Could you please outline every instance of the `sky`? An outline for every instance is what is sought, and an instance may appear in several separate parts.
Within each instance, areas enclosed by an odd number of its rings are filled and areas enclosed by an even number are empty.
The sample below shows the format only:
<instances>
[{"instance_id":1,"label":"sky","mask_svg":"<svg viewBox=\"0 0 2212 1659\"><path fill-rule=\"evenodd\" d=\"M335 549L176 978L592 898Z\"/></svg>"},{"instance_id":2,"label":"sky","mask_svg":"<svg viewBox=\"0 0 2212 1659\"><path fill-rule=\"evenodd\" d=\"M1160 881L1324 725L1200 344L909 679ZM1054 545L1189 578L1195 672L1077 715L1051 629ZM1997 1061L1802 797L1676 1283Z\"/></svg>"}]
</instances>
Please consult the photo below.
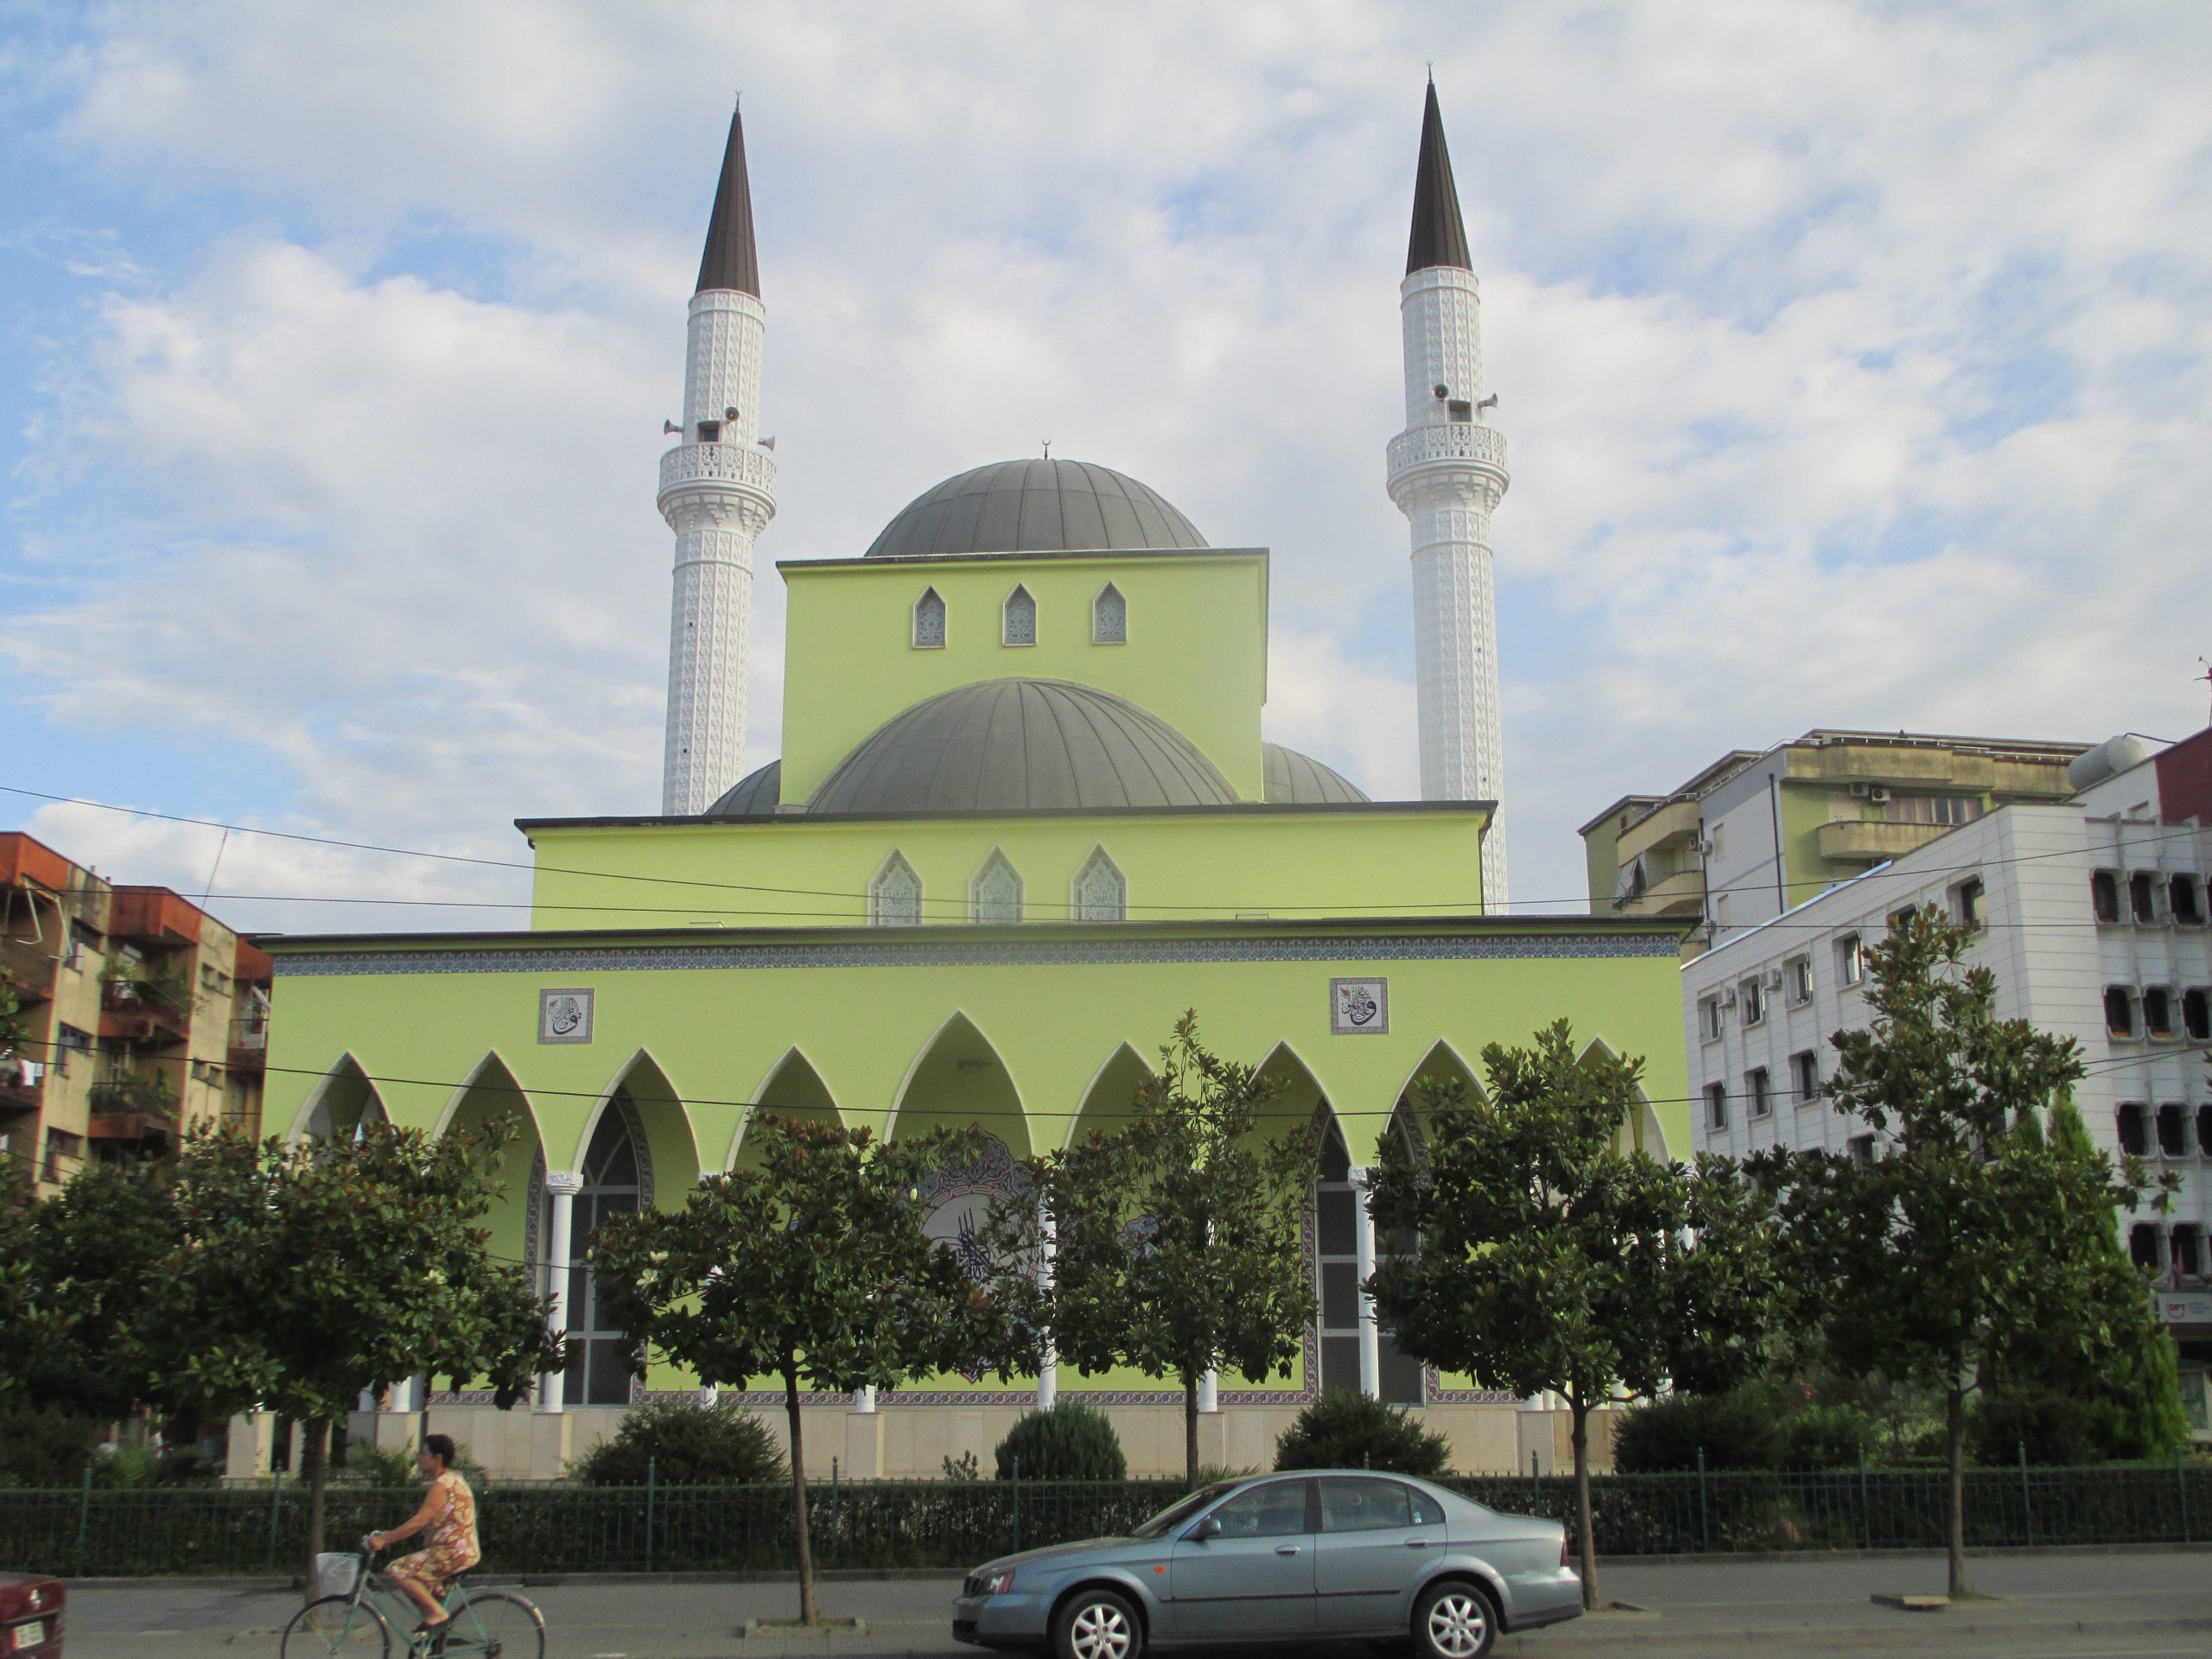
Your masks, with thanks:
<instances>
[{"instance_id":1,"label":"sky","mask_svg":"<svg viewBox=\"0 0 2212 1659\"><path fill-rule=\"evenodd\" d=\"M2212 5L1698 1L1662 3L840 3L176 1L54 6L0 3L0 816L118 880L175 885L237 926L323 931L521 924L528 853L513 818L657 810L672 541L652 506L663 420L680 408L684 316L734 92L742 92L768 328L762 405L779 467L778 515L757 547L747 765L775 755L782 698L780 560L857 554L905 502L949 474L1052 447L1145 480L1219 543L1273 550L1268 737L1325 759L1381 798L1417 794L1407 528L1383 491L1383 448L1402 423L1397 307L1426 69L1433 64L1481 291L1486 373L1513 472L1494 522L1514 908L1585 907L1580 825L1623 793L1666 791L1719 755L1827 726L2094 741L2124 729L2172 739L2206 723L2212 540ZM217 832L182 817L321 840ZM170 818L40 800L76 796Z\"/></svg>"}]
</instances>

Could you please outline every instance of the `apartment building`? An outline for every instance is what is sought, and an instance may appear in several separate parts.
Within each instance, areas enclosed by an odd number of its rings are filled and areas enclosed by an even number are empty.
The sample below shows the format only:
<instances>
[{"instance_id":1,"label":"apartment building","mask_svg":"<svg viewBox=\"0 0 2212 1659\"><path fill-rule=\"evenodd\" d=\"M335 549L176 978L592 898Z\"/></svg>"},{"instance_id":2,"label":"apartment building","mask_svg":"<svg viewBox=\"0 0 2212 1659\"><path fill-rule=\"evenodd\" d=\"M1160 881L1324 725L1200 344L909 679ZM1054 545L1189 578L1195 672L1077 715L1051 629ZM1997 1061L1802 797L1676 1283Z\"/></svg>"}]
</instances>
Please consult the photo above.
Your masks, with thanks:
<instances>
[{"instance_id":1,"label":"apartment building","mask_svg":"<svg viewBox=\"0 0 2212 1659\"><path fill-rule=\"evenodd\" d=\"M0 833L0 975L16 998L23 1039L0 1057L0 1147L28 1160L41 1193L60 1185L92 1160L159 1154L189 1128L208 1122L258 1135L272 967L268 955L168 888L111 883L27 835Z\"/></svg>"},{"instance_id":2,"label":"apartment building","mask_svg":"<svg viewBox=\"0 0 2212 1659\"><path fill-rule=\"evenodd\" d=\"M2145 1205L2120 1221L2133 1257L2158 1275L2159 1311L2181 1347L2186 1401L2199 1438L2212 1439L2206 1371L2212 1360L2212 728L2150 756L2133 740L2116 740L2082 756L2073 768L2079 791L2064 803L2008 804L1972 818L1938 838L1734 936L1682 968L1695 1149L1739 1156L1775 1146L1874 1154L1879 1138L1865 1122L1837 1113L1819 1094L1835 1062L1831 1034L1866 1024L1865 955L1901 911L1933 905L1975 932L1967 960L1996 975L1999 1012L2079 1043L2086 1073L2075 1095L2091 1134L2108 1154L2136 1154L2181 1182L2173 1207L2162 1216Z\"/></svg>"},{"instance_id":3,"label":"apartment building","mask_svg":"<svg viewBox=\"0 0 2212 1659\"><path fill-rule=\"evenodd\" d=\"M1703 922L1685 948L1688 955L1732 938L1840 882L1911 851L2007 804L2066 799L2074 792L2066 771L2087 744L1819 728L1764 752L1734 751L1724 755L1667 795L1626 795L1583 825L1592 913L1656 915Z\"/></svg>"}]
</instances>

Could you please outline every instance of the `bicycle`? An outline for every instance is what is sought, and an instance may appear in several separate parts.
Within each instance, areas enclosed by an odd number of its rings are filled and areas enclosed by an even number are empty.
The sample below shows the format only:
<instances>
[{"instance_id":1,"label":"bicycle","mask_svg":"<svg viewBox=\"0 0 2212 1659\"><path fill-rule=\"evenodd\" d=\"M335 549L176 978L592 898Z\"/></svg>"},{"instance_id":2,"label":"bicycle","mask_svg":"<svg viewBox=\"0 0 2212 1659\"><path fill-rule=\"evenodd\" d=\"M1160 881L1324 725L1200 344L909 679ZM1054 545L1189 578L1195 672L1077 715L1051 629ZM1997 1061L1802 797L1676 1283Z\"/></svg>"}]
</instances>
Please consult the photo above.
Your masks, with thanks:
<instances>
[{"instance_id":1,"label":"bicycle","mask_svg":"<svg viewBox=\"0 0 2212 1659\"><path fill-rule=\"evenodd\" d=\"M442 1655L444 1659L543 1659L545 1624L537 1608L525 1599L505 1589L473 1589L457 1582L445 1600L450 1619L442 1630L430 1635L401 1634L386 1606L399 1608L402 1618L413 1617L414 1608L387 1576L377 1573L372 1566L377 1549L366 1536L359 1541L359 1564L351 1592L316 1598L296 1614L284 1630L279 1659L390 1659L392 1655Z\"/></svg>"}]
</instances>

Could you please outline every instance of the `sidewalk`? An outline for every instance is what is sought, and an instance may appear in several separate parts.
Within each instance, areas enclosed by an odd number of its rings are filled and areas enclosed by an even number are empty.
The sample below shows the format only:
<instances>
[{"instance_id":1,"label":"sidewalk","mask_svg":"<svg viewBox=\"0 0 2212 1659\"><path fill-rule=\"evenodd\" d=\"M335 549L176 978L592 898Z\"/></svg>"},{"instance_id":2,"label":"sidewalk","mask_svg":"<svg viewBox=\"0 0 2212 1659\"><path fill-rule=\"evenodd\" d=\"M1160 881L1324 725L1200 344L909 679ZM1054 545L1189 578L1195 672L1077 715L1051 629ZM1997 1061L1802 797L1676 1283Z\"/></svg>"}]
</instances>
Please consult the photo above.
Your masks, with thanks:
<instances>
[{"instance_id":1,"label":"sidewalk","mask_svg":"<svg viewBox=\"0 0 2212 1659\"><path fill-rule=\"evenodd\" d=\"M1944 1563L1936 1555L1600 1564L1605 1596L1649 1611L1605 1613L1497 1643L1500 1656L1637 1655L1639 1659L1689 1659L1718 1652L1785 1655L1942 1654L1982 1659L2178 1658L2212 1652L2212 1558L2200 1552L2141 1552L1995 1555L1970 1563L1974 1586L1993 1598L1932 1614L1902 1613L1870 1602L1876 1592L1940 1592ZM547 1616L550 1659L684 1659L979 1658L949 1638L947 1611L957 1580L946 1578L825 1580L819 1591L824 1613L864 1618L868 1634L742 1639L737 1627L747 1618L793 1616L797 1592L792 1583L572 1580L522 1586ZM77 1659L256 1659L276 1651L276 1632L299 1605L295 1594L266 1586L188 1580L72 1586L68 1654ZM1314 1651L1369 1659L1363 1647L1316 1648Z\"/></svg>"}]
</instances>

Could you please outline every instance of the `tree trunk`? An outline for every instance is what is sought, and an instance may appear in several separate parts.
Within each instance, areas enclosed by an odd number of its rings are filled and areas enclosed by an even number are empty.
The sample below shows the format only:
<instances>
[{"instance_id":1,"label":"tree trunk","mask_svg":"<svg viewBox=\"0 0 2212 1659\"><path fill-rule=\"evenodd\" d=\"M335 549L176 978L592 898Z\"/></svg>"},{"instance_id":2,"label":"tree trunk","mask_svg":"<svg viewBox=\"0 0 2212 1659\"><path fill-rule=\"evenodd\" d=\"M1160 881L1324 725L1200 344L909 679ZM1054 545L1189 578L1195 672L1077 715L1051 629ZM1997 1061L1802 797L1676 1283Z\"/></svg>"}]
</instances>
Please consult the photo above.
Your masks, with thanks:
<instances>
[{"instance_id":1,"label":"tree trunk","mask_svg":"<svg viewBox=\"0 0 2212 1659\"><path fill-rule=\"evenodd\" d=\"M306 1423L302 1435L302 1471L308 1486L308 1505L305 1549L304 1599L311 1602L317 1596L316 1557L323 1550L329 1422L318 1420Z\"/></svg>"},{"instance_id":2,"label":"tree trunk","mask_svg":"<svg viewBox=\"0 0 2212 1659\"><path fill-rule=\"evenodd\" d=\"M1198 1484L1198 1381L1187 1373L1184 1378L1186 1476L1186 1489L1196 1491Z\"/></svg>"},{"instance_id":3,"label":"tree trunk","mask_svg":"<svg viewBox=\"0 0 2212 1659\"><path fill-rule=\"evenodd\" d=\"M1587 1405L1579 1388L1568 1394L1572 1427L1572 1442L1576 1491L1578 1542L1584 1609L1593 1610L1599 1605L1598 1579L1587 1450Z\"/></svg>"},{"instance_id":4,"label":"tree trunk","mask_svg":"<svg viewBox=\"0 0 2212 1659\"><path fill-rule=\"evenodd\" d=\"M1955 1597L1967 1593L1963 1540L1964 1484L1963 1479L1964 1389L1955 1382L1947 1395L1947 1419L1949 1511L1947 1540L1949 1595Z\"/></svg>"},{"instance_id":5,"label":"tree trunk","mask_svg":"<svg viewBox=\"0 0 2212 1659\"><path fill-rule=\"evenodd\" d=\"M795 1368L787 1368L784 1373L790 1441L790 1465L793 1491L796 1546L801 1623L808 1627L816 1624L817 1618L804 1469L800 1400Z\"/></svg>"}]
</instances>

